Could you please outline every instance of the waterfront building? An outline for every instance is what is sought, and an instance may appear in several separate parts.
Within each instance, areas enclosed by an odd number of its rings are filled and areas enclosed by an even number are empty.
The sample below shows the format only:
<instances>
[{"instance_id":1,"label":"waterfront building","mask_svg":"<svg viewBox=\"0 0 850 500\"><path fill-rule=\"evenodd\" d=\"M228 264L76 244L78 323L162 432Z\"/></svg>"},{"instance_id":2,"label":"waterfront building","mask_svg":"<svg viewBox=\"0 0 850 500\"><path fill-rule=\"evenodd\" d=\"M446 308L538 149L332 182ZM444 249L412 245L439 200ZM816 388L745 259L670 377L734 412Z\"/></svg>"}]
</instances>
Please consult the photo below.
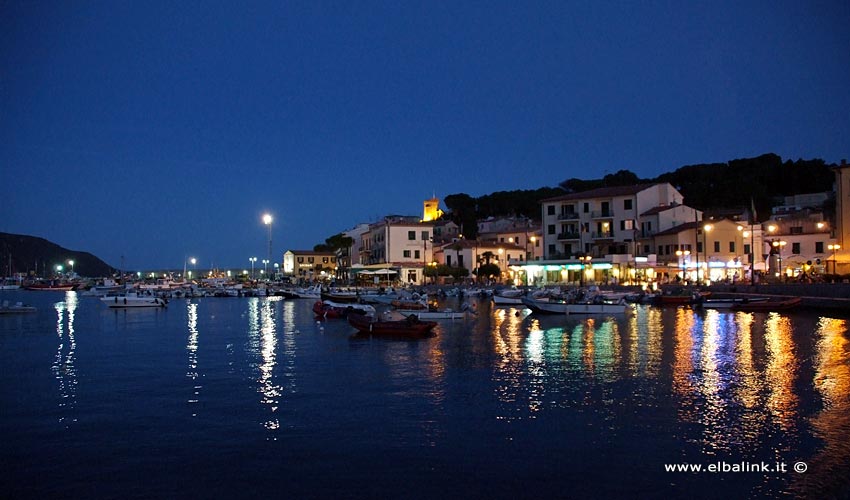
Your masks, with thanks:
<instances>
[{"instance_id":1,"label":"waterfront building","mask_svg":"<svg viewBox=\"0 0 850 500\"><path fill-rule=\"evenodd\" d=\"M283 274L292 278L309 282L319 280L328 280L336 277L337 261L337 255L333 252L319 252L307 250L287 250L283 256Z\"/></svg>"},{"instance_id":2,"label":"waterfront building","mask_svg":"<svg viewBox=\"0 0 850 500\"><path fill-rule=\"evenodd\" d=\"M768 260L768 275L774 278L789 279L807 279L813 275L834 273L834 266L831 265L832 249L838 240L831 235L837 230L826 218L824 212L824 204L828 202L831 193L815 193L785 197L783 205L773 207L771 217L763 225L765 233L761 250Z\"/></svg>"},{"instance_id":3,"label":"waterfront building","mask_svg":"<svg viewBox=\"0 0 850 500\"><path fill-rule=\"evenodd\" d=\"M686 222L689 217L701 218L702 213L683 205L683 197L670 183L656 183L602 188L545 199L541 201L543 252L543 260L527 266L525 270L527 283L572 282L576 283L599 282L635 283L654 280L654 269L656 262L654 234Z\"/></svg>"},{"instance_id":4,"label":"waterfront building","mask_svg":"<svg viewBox=\"0 0 850 500\"><path fill-rule=\"evenodd\" d=\"M464 268L468 270L470 278L475 278L478 267L488 263L498 265L503 279L512 281L515 277L515 270L511 269L510 262L524 257L525 247L513 243L490 241L458 239L452 242L442 244L435 247L434 262L452 267Z\"/></svg>"},{"instance_id":5,"label":"waterfront building","mask_svg":"<svg viewBox=\"0 0 850 500\"><path fill-rule=\"evenodd\" d=\"M388 216L377 222L369 225L368 230L360 234L359 263L367 268L371 265L380 264L392 264L397 274L397 279L409 283L424 283L424 267L431 261L434 247L432 240L434 222L423 222L417 216Z\"/></svg>"},{"instance_id":6,"label":"waterfront building","mask_svg":"<svg viewBox=\"0 0 850 500\"><path fill-rule=\"evenodd\" d=\"M490 217L478 222L478 240L516 245L524 248L524 252L519 257L518 261L539 260L543 257L542 233L539 223L525 217Z\"/></svg>"}]
</instances>

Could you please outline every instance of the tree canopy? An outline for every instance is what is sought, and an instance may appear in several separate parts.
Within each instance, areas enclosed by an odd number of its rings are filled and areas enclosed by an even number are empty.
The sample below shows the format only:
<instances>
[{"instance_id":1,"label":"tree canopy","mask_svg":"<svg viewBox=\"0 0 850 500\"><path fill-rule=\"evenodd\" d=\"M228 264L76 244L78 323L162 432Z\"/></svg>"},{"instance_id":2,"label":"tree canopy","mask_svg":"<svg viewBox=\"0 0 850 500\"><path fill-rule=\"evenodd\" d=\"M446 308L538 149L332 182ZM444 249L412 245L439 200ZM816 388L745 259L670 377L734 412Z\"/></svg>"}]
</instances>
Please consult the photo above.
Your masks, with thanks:
<instances>
[{"instance_id":1,"label":"tree canopy","mask_svg":"<svg viewBox=\"0 0 850 500\"><path fill-rule=\"evenodd\" d=\"M833 166L820 159L784 161L777 154L769 153L753 158L737 159L722 163L687 165L654 178L641 179L638 175L628 170L620 170L601 179L584 179L570 178L559 183L557 187L545 187L534 190L501 191L475 198L463 193L448 195L444 201L449 211L446 216L460 225L464 236L471 239L477 236L477 220L493 216L525 216L537 220L541 217L540 201L547 198L604 187L669 182L682 194L687 205L706 211L733 208L749 208L753 202L759 214L770 213L770 208L781 202L780 197L799 194L831 191L834 181Z\"/></svg>"}]
</instances>

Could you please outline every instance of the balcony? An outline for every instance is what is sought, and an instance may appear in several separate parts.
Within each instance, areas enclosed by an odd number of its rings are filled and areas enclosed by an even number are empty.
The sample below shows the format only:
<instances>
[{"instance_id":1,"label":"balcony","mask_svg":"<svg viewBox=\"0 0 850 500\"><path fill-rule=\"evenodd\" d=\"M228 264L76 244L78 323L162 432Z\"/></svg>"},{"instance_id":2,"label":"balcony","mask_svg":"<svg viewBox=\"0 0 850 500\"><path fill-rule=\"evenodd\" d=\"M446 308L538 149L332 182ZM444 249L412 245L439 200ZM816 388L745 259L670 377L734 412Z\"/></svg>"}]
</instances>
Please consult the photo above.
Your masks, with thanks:
<instances>
[{"instance_id":1,"label":"balcony","mask_svg":"<svg viewBox=\"0 0 850 500\"><path fill-rule=\"evenodd\" d=\"M611 231L605 231L601 232L593 232L592 234L592 238L595 239L613 239L613 232Z\"/></svg>"},{"instance_id":2,"label":"balcony","mask_svg":"<svg viewBox=\"0 0 850 500\"><path fill-rule=\"evenodd\" d=\"M578 232L562 232L557 235L557 239L560 240L579 240L580 238L580 233Z\"/></svg>"},{"instance_id":3,"label":"balcony","mask_svg":"<svg viewBox=\"0 0 850 500\"><path fill-rule=\"evenodd\" d=\"M565 212L558 214L557 220L576 220L580 219L580 216L578 212Z\"/></svg>"},{"instance_id":4,"label":"balcony","mask_svg":"<svg viewBox=\"0 0 850 500\"><path fill-rule=\"evenodd\" d=\"M591 213L591 217L595 219L602 218L614 218L614 212L611 210L604 210L602 211L592 211Z\"/></svg>"}]
</instances>

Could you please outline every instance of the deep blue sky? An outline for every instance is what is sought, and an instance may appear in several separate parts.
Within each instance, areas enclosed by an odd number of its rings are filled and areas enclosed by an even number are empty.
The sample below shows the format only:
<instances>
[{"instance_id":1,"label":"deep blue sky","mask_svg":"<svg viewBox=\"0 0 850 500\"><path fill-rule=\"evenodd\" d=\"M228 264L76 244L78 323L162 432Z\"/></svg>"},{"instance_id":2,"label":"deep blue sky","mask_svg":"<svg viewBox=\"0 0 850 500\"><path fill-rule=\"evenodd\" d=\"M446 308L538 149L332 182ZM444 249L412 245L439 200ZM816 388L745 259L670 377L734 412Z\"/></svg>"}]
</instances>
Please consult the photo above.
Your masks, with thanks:
<instances>
[{"instance_id":1,"label":"deep blue sky","mask_svg":"<svg viewBox=\"0 0 850 500\"><path fill-rule=\"evenodd\" d=\"M719 162L773 152L787 159L820 158L832 163L850 157L850 7L847 1L710 2L321 2L0 1L0 231L41 236L71 249L91 251L116 267L124 254L126 268L181 267L186 256L196 256L202 266L248 266L248 256L266 256L267 232L259 217L267 210L274 215L273 236L276 259L286 248L308 249L331 235L387 214L419 214L425 197L462 193L478 196L496 191L552 186L569 177L596 178L625 168L647 178L688 164Z\"/></svg>"}]
</instances>

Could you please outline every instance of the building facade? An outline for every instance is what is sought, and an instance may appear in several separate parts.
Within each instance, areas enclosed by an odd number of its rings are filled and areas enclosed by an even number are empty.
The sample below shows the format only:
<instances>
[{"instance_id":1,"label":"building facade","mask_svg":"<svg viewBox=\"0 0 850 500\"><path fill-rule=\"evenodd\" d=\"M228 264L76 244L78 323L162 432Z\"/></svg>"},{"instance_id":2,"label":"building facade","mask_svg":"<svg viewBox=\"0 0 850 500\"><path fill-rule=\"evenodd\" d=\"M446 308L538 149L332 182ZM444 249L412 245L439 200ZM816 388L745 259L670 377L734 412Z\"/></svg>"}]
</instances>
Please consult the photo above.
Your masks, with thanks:
<instances>
[{"instance_id":1,"label":"building facade","mask_svg":"<svg viewBox=\"0 0 850 500\"><path fill-rule=\"evenodd\" d=\"M319 252L304 250L289 250L283 254L283 274L297 280L306 282L329 280L336 277L337 265L337 255L333 252Z\"/></svg>"}]
</instances>

